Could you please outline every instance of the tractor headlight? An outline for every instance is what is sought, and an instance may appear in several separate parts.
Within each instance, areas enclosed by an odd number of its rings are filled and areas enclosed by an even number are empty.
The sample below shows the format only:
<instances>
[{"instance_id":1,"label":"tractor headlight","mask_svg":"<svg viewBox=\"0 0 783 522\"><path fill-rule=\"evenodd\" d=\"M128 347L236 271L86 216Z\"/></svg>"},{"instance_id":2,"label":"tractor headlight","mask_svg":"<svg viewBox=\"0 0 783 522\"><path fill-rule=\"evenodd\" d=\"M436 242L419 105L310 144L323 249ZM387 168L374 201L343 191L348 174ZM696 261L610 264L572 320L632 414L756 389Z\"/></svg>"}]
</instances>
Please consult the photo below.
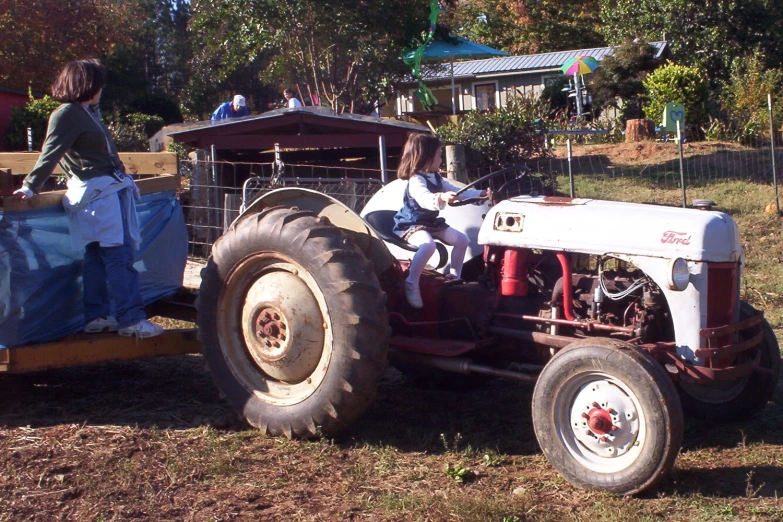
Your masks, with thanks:
<instances>
[{"instance_id":1,"label":"tractor headlight","mask_svg":"<svg viewBox=\"0 0 783 522\"><path fill-rule=\"evenodd\" d=\"M682 258L676 258L671 260L670 261L668 267L668 285L671 290L682 291L686 289L690 281L690 274L687 261Z\"/></svg>"}]
</instances>

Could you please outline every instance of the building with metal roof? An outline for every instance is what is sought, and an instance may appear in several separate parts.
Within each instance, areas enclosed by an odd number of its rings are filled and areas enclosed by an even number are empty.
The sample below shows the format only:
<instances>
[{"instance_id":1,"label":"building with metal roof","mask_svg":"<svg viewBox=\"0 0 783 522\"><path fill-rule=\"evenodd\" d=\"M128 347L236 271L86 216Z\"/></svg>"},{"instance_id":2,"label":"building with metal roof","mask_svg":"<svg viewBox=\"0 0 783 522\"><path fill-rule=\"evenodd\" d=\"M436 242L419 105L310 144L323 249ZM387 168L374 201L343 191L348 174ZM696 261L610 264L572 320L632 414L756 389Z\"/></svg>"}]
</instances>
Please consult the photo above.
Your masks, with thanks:
<instances>
[{"instance_id":1,"label":"building with metal roof","mask_svg":"<svg viewBox=\"0 0 783 522\"><path fill-rule=\"evenodd\" d=\"M614 53L615 46L601 48L581 49L546 53L454 62L454 69L458 109L462 112L478 109L485 110L505 105L508 97L518 94L530 94L539 95L551 79L559 79L563 77L560 67L569 59L576 56L591 56L600 62L606 57ZM423 64L422 73L426 84L435 94L439 101L436 112L451 112L451 66ZM401 116L423 112L423 108L413 94L416 86L412 83L404 86L399 93L396 102L397 116ZM655 59L665 59L670 57L670 50L666 41L650 42L655 50Z\"/></svg>"}]
</instances>

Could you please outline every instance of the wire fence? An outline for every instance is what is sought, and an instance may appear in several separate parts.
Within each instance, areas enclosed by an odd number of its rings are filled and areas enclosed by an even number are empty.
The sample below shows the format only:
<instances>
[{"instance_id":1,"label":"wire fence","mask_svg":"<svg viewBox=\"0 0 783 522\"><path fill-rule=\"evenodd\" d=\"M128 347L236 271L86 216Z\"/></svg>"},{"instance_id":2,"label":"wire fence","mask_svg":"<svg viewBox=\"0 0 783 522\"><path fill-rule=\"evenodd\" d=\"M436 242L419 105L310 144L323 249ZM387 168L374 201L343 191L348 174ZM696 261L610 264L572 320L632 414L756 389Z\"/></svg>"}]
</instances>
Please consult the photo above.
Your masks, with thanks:
<instances>
[{"instance_id":1,"label":"wire fence","mask_svg":"<svg viewBox=\"0 0 783 522\"><path fill-rule=\"evenodd\" d=\"M263 195L275 189L286 187L298 187L317 191L329 195L358 213L369 200L382 186L381 170L346 167L331 167L276 163L253 163L194 160L185 160L179 172L186 178L180 198L190 238L190 255L197 257L207 257L213 244L228 228L241 212Z\"/></svg>"},{"instance_id":2,"label":"wire fence","mask_svg":"<svg viewBox=\"0 0 783 522\"><path fill-rule=\"evenodd\" d=\"M494 189L509 183L508 196L531 193L626 201L640 201L670 205L692 205L694 199L702 198L711 185L719 182L742 181L769 185L770 201L778 201L774 166L783 162L783 155L770 141L760 140L755 143L705 141L679 144L673 140L618 144L606 143L578 143L587 140L575 138L570 146L561 134L557 141L552 140L548 156L527 162L532 175L520 178L520 171L511 171L493 182ZM240 214L262 195L277 188L296 187L314 190L331 196L358 213L383 185L381 171L377 169L274 163L249 163L220 161L186 160L181 163L181 173L185 179L181 200L190 236L191 256L207 257L213 244ZM469 179L474 180L500 168L489 167L468 171ZM487 188L490 184L485 182L476 188Z\"/></svg>"},{"instance_id":3,"label":"wire fence","mask_svg":"<svg viewBox=\"0 0 783 522\"><path fill-rule=\"evenodd\" d=\"M769 184L771 198L776 195L777 173L783 160L783 152L767 138L744 143L712 141L684 142L680 153L679 144L674 140L616 144L610 143L591 144L588 140L573 139L569 147L565 136L558 136L558 141L550 148L548 157L529 160L528 165L541 184L551 188L551 192L567 196L630 201L635 201L640 187L652 189L648 196L653 199L649 202L674 205L685 203L690 206L693 199L700 198L708 186L717 182L740 181ZM496 167L469 170L468 177L473 180L498 168ZM678 198L673 202L671 191L677 191ZM682 190L684 198L678 196Z\"/></svg>"}]
</instances>

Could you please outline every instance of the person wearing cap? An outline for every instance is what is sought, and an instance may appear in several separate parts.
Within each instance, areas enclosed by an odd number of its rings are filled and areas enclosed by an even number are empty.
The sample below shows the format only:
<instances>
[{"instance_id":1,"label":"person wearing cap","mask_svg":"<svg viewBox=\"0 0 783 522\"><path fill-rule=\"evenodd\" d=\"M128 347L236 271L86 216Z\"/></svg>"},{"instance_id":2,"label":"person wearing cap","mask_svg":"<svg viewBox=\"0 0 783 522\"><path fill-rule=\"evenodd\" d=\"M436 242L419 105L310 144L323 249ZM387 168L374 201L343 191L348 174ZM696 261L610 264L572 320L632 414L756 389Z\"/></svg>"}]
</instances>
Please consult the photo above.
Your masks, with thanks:
<instances>
[{"instance_id":1,"label":"person wearing cap","mask_svg":"<svg viewBox=\"0 0 783 522\"><path fill-rule=\"evenodd\" d=\"M216 109L212 115L211 120L216 121L233 118L248 116L249 112L246 106L246 101L244 96L240 95L235 95L232 101L229 101L222 104Z\"/></svg>"}]
</instances>

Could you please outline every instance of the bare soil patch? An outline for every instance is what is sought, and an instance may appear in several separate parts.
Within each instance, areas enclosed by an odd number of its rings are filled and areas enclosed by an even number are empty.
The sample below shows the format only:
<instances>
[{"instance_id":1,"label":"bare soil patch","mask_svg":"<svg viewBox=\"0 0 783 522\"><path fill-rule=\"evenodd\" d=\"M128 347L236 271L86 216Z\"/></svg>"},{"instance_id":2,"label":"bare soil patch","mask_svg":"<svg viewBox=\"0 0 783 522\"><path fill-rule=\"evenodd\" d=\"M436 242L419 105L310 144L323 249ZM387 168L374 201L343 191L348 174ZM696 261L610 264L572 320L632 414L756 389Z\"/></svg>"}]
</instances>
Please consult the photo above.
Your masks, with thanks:
<instances>
[{"instance_id":1,"label":"bare soil patch","mask_svg":"<svg viewBox=\"0 0 783 522\"><path fill-rule=\"evenodd\" d=\"M4 467L0 479L0 520L177 520L323 520L462 520L466 521L581 520L583 516L604 520L678 520L715 520L707 514L720 511L737 514L724 520L777 520L783 511L777 497L783 490L783 429L782 389L762 415L750 422L724 426L689 424L676 469L655 489L639 498L627 499L576 490L553 471L539 451L530 420L531 387L497 380L474 392L444 392L413 387L397 371L389 370L381 383L377 399L366 415L341 438L308 442L268 438L239 422L220 398L198 356L184 356L55 371L0 381L6 399L0 407L0 453ZM458 466L472 470L476 477L460 484L446 470Z\"/></svg>"}]
</instances>

